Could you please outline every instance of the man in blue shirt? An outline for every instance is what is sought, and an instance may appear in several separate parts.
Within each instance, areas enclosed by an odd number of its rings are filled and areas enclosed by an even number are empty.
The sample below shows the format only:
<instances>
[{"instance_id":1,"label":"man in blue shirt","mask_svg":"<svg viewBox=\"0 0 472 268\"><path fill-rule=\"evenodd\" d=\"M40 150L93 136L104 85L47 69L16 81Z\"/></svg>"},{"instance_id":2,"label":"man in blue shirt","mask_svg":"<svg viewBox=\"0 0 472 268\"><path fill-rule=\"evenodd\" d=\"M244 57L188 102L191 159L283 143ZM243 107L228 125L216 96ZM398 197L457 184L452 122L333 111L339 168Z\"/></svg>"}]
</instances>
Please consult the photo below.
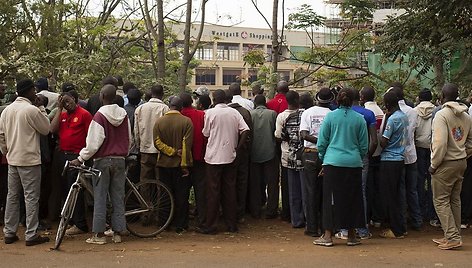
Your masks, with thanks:
<instances>
[{"instance_id":1,"label":"man in blue shirt","mask_svg":"<svg viewBox=\"0 0 472 268\"><path fill-rule=\"evenodd\" d=\"M395 93L391 92L387 92L384 96L384 103L388 111L385 118L385 123L382 136L380 142L382 148L381 159L381 171L383 175L381 178L380 185L381 196L383 196L383 202L387 224L389 223L390 228L383 231L380 236L384 238L403 238L406 231L405 225L403 223L403 216L400 204L401 198L401 193L400 188L402 175L404 167L404 152L405 150L408 120L406 116L400 109L398 103L398 99Z\"/></svg>"}]
</instances>

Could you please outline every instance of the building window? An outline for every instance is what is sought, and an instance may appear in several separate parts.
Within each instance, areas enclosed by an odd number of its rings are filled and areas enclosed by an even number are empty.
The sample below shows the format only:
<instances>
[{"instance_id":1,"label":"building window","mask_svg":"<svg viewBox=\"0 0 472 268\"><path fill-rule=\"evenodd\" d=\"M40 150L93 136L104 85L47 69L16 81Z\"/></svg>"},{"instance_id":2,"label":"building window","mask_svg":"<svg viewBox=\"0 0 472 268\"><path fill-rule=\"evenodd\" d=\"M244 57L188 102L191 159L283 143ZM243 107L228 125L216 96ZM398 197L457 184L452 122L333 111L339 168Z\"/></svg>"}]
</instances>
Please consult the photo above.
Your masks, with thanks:
<instances>
[{"instance_id":1,"label":"building window","mask_svg":"<svg viewBox=\"0 0 472 268\"><path fill-rule=\"evenodd\" d=\"M232 83L236 82L240 82L241 70L223 70L223 85L229 85Z\"/></svg>"},{"instance_id":2,"label":"building window","mask_svg":"<svg viewBox=\"0 0 472 268\"><path fill-rule=\"evenodd\" d=\"M213 60L213 45L211 44L204 44L203 46L198 48L195 54L195 58L199 60Z\"/></svg>"},{"instance_id":3,"label":"building window","mask_svg":"<svg viewBox=\"0 0 472 268\"><path fill-rule=\"evenodd\" d=\"M196 82L194 83L197 85L215 85L216 83L216 79L215 70L207 69L197 69L195 73Z\"/></svg>"},{"instance_id":4,"label":"building window","mask_svg":"<svg viewBox=\"0 0 472 268\"><path fill-rule=\"evenodd\" d=\"M217 47L217 59L221 60L238 61L240 60L239 49L239 45L237 44L229 44L219 43Z\"/></svg>"}]
</instances>

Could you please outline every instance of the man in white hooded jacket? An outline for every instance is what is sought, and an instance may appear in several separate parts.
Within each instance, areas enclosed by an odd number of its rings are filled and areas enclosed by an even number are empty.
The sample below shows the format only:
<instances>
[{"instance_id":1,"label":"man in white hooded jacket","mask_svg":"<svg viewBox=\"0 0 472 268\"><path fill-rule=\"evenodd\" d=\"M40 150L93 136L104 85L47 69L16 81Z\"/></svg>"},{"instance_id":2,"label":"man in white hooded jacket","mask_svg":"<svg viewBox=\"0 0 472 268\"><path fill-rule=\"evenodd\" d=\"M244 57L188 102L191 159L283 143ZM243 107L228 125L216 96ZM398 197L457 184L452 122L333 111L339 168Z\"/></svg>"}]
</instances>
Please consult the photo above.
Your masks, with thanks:
<instances>
[{"instance_id":1,"label":"man in white hooded jacket","mask_svg":"<svg viewBox=\"0 0 472 268\"><path fill-rule=\"evenodd\" d=\"M461 229L461 207L460 196L462 185L464 171L466 170L467 163L466 159L472 154L472 123L471 119L467 113L467 106L456 101L458 94L458 89L457 85L451 84L446 84L442 89L442 98L443 108L437 112L433 120L431 152L431 165L429 169L432 177L433 202L444 232L444 237L440 239L433 239L440 249L452 249L462 246Z\"/></svg>"},{"instance_id":2,"label":"man in white hooded jacket","mask_svg":"<svg viewBox=\"0 0 472 268\"><path fill-rule=\"evenodd\" d=\"M125 171L125 158L128 154L132 142L130 124L125 110L114 103L116 95L116 87L112 85L106 85L101 89L100 96L100 100L103 105L94 116L89 128L86 140L86 147L80 151L78 159L72 161L72 165L79 165L92 158L94 159L94 167L102 171L101 178L94 178L94 206L93 225L92 230L94 235L85 242L92 244L106 244L106 238L104 234L106 226L106 209L107 195L109 193L113 209L111 217L112 230L114 231L113 240L116 243L122 242L120 234L126 230L126 224L124 202L126 174Z\"/></svg>"}]
</instances>

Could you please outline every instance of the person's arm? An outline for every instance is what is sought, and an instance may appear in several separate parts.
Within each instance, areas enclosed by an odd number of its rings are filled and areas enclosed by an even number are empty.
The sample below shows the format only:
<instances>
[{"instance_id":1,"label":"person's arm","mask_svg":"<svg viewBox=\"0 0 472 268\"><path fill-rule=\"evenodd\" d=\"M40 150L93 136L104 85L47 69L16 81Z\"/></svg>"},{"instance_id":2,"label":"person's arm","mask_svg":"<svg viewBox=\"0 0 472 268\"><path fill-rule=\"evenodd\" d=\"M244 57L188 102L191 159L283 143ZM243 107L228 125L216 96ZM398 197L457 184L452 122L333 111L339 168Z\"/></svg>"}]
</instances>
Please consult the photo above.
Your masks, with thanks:
<instances>
[{"instance_id":1,"label":"person's arm","mask_svg":"<svg viewBox=\"0 0 472 268\"><path fill-rule=\"evenodd\" d=\"M382 149L386 147L394 131L394 127L395 125L393 121L387 119L391 116L390 115L389 113L385 118L383 128L382 136L380 139L380 145Z\"/></svg>"},{"instance_id":2,"label":"person's arm","mask_svg":"<svg viewBox=\"0 0 472 268\"><path fill-rule=\"evenodd\" d=\"M95 121L92 121L89 127L86 140L86 147L82 149L79 153L78 159L77 159L80 163L75 162L72 164L78 164L82 163L82 164L86 161L92 158L98 150L99 150L105 139L105 134L104 129L100 124Z\"/></svg>"},{"instance_id":3,"label":"person's arm","mask_svg":"<svg viewBox=\"0 0 472 268\"><path fill-rule=\"evenodd\" d=\"M469 130L469 131L465 145L466 149L467 157L470 157L472 154L472 126ZM472 124L472 115L470 115L471 121ZM470 111L472 111L471 109Z\"/></svg>"},{"instance_id":4,"label":"person's arm","mask_svg":"<svg viewBox=\"0 0 472 268\"><path fill-rule=\"evenodd\" d=\"M54 117L51 122L50 127L50 132L53 133L57 133L59 132L60 124L60 119L63 109L62 96L59 96L58 101L58 106L55 114Z\"/></svg>"},{"instance_id":5,"label":"person's arm","mask_svg":"<svg viewBox=\"0 0 472 268\"><path fill-rule=\"evenodd\" d=\"M248 138L249 136L250 131L248 130L244 130L240 135L240 136L237 148L235 149L238 151L246 147Z\"/></svg>"},{"instance_id":6,"label":"person's arm","mask_svg":"<svg viewBox=\"0 0 472 268\"><path fill-rule=\"evenodd\" d=\"M305 110L302 114L300 122L300 137L304 140L305 140L314 144L316 144L318 139L314 136L310 135L309 132L311 125L307 110L306 112Z\"/></svg>"},{"instance_id":7,"label":"person's arm","mask_svg":"<svg viewBox=\"0 0 472 268\"><path fill-rule=\"evenodd\" d=\"M316 144L318 140L315 136L309 135L309 132L306 130L301 130L300 133L300 135L302 139L310 142Z\"/></svg>"},{"instance_id":8,"label":"person's arm","mask_svg":"<svg viewBox=\"0 0 472 268\"><path fill-rule=\"evenodd\" d=\"M192 149L193 141L193 126L191 121L187 118L188 123L186 127L182 143L181 163L180 165L182 169L182 175L184 176L188 176L189 172L188 167L192 166L193 165L192 152L191 147Z\"/></svg>"},{"instance_id":9,"label":"person's arm","mask_svg":"<svg viewBox=\"0 0 472 268\"><path fill-rule=\"evenodd\" d=\"M40 105L36 111L29 116L27 117L30 125L37 131L42 135L46 135L49 134L50 130L50 122L47 116L47 114L44 107Z\"/></svg>"},{"instance_id":10,"label":"person's arm","mask_svg":"<svg viewBox=\"0 0 472 268\"><path fill-rule=\"evenodd\" d=\"M142 108L138 107L135 112L134 119L134 126L130 126L134 128L134 139L136 148L140 151L140 138L139 123L141 119L140 120L141 109Z\"/></svg>"},{"instance_id":11,"label":"person's arm","mask_svg":"<svg viewBox=\"0 0 472 268\"><path fill-rule=\"evenodd\" d=\"M376 127L375 125L371 125L368 129L369 143L369 147L368 154L370 158L374 153L378 145L378 139Z\"/></svg>"},{"instance_id":12,"label":"person's arm","mask_svg":"<svg viewBox=\"0 0 472 268\"><path fill-rule=\"evenodd\" d=\"M5 128L4 123L5 125L4 118L5 117L0 116L0 150L3 155L5 155L7 154L7 150L5 134Z\"/></svg>"},{"instance_id":13,"label":"person's arm","mask_svg":"<svg viewBox=\"0 0 472 268\"><path fill-rule=\"evenodd\" d=\"M359 141L360 149L359 147L361 158L364 158L365 156L369 151L369 136L370 132L368 131L367 126L364 122L362 122L359 133ZM375 125L374 128L374 132L376 132L375 129ZM374 146L374 152L375 150L376 146L375 148Z\"/></svg>"},{"instance_id":14,"label":"person's arm","mask_svg":"<svg viewBox=\"0 0 472 268\"><path fill-rule=\"evenodd\" d=\"M284 123L282 118L283 114L284 113L279 113L281 114L277 115L275 122L275 130L274 134L276 142L280 143L281 141L282 143L282 131Z\"/></svg>"},{"instance_id":15,"label":"person's arm","mask_svg":"<svg viewBox=\"0 0 472 268\"><path fill-rule=\"evenodd\" d=\"M323 162L326 151L329 144L330 135L330 131L331 131L329 115L327 115L325 119L323 121L320 128L319 135L317 142L317 146L319 154L319 159Z\"/></svg>"},{"instance_id":16,"label":"person's arm","mask_svg":"<svg viewBox=\"0 0 472 268\"><path fill-rule=\"evenodd\" d=\"M447 151L448 130L447 125L443 116L438 114L433 120L432 132L431 153L431 163L429 171L433 175L437 169L441 164Z\"/></svg>"}]
</instances>

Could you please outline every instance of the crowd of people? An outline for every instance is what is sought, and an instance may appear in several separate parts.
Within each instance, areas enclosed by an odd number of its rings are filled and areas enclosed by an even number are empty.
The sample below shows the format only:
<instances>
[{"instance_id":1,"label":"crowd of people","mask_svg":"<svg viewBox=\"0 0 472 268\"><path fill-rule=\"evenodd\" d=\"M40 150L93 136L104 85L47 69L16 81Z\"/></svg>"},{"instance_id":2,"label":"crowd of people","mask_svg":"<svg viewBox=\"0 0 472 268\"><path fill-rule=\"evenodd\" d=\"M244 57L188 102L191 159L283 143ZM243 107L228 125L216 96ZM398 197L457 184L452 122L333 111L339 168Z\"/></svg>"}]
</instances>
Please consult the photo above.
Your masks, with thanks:
<instances>
[{"instance_id":1,"label":"crowd of people","mask_svg":"<svg viewBox=\"0 0 472 268\"><path fill-rule=\"evenodd\" d=\"M2 155L0 170L0 204L5 244L18 242L17 230L20 223L25 226L25 244L30 246L48 242L49 238L39 234L59 217L62 204L77 175L73 170L60 174L66 160L73 165L92 165L103 172L100 179L94 178L92 236L85 241L92 244L105 244L109 235L116 244L127 234L124 210L125 180L160 180L171 189L176 204L171 228L180 235L190 229L190 216L194 216L195 231L210 235L221 232L220 214L227 232L237 232L246 217L272 219L279 218L304 231L305 235L315 237L314 245L333 246L333 238L345 239L348 246L359 245L361 240L372 238L371 227L383 227L380 237L394 239L404 238L410 230L420 231L425 224L443 228L444 236L433 240L441 250L462 247L461 229L467 228L472 215L472 129L471 109L459 97L458 85L444 84L436 106L430 89L420 91L415 104L405 99L403 84L393 83L381 97L383 108L376 103L376 92L372 87L335 89L321 88L315 96L290 89L286 81L278 82L274 98L268 100L261 85L254 85L250 100L242 97L241 84L233 83L225 90L220 89L211 93L204 87L164 99L164 87L155 84L144 94L137 86L118 77L103 78L100 92L85 100L81 99L73 83L64 83L59 94L49 88L48 79L41 78L34 82L28 78L17 82L16 91L5 96L6 86L0 84L0 97L5 100L0 108L0 148ZM88 234L87 201L80 193L67 235ZM127 169L125 159L129 155L137 155L138 164ZM107 221L108 195L111 205L111 220ZM194 209L189 206L190 193L193 187Z\"/></svg>"}]
</instances>

